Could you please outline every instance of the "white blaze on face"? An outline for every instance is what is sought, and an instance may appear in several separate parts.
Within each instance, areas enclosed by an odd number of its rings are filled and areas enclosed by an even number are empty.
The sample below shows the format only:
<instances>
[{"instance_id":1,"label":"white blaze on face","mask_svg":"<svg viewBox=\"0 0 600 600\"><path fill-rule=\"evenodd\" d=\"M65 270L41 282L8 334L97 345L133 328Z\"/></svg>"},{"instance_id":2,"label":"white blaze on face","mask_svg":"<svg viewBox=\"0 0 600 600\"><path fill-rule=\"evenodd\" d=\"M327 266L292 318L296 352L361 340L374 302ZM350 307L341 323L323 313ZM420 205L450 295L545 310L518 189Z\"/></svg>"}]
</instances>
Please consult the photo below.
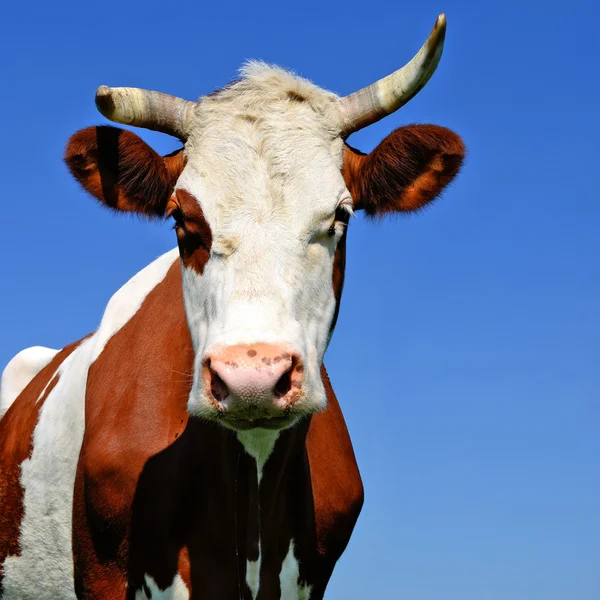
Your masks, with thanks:
<instances>
[{"instance_id":1,"label":"white blaze on face","mask_svg":"<svg viewBox=\"0 0 600 600\"><path fill-rule=\"evenodd\" d=\"M296 349L304 363L304 407L307 412L322 408L326 401L319 370L328 340L329 329L335 308L332 279L334 253L344 227L339 223L332 228L337 207L342 203L348 207L350 198L341 174L342 148L334 95L284 71L256 64L247 68L241 81L213 96L202 99L196 108L195 125L185 147L187 164L176 186L194 195L212 231L211 255L201 275L191 268L183 268L183 286L186 311L196 355L195 378L189 404L191 413L202 414L207 406L200 374L203 359L217 346L259 343L281 344Z\"/></svg>"}]
</instances>

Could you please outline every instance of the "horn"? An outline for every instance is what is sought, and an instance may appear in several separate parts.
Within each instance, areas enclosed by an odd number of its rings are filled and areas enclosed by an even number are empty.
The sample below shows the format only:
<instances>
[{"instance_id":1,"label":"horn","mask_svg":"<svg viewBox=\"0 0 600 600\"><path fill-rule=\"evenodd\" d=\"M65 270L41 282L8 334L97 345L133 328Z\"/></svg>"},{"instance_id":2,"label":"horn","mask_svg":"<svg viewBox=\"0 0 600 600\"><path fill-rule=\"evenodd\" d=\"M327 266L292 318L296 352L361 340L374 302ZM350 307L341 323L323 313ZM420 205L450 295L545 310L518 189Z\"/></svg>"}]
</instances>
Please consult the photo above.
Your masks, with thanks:
<instances>
[{"instance_id":1,"label":"horn","mask_svg":"<svg viewBox=\"0 0 600 600\"><path fill-rule=\"evenodd\" d=\"M136 88L112 88L103 85L98 88L95 98L97 108L107 119L120 123L149 129L175 136L185 142L189 134L192 111L195 103L163 93Z\"/></svg>"},{"instance_id":2,"label":"horn","mask_svg":"<svg viewBox=\"0 0 600 600\"><path fill-rule=\"evenodd\" d=\"M446 18L444 14L440 14L426 42L410 62L400 69L375 83L338 100L343 119L342 134L346 136L376 122L397 110L415 96L426 84L436 69L442 54L446 28Z\"/></svg>"}]
</instances>

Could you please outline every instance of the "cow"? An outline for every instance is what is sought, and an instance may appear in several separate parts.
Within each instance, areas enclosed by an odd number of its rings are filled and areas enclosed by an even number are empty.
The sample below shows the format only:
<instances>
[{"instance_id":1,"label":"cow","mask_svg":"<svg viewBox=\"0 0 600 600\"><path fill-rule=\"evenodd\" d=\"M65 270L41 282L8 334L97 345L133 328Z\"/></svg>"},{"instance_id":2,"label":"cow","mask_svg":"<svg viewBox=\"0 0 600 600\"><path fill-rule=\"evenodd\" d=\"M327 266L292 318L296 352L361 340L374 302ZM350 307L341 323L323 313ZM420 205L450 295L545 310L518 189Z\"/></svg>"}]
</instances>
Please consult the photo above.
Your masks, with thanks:
<instances>
[{"instance_id":1,"label":"cow","mask_svg":"<svg viewBox=\"0 0 600 600\"><path fill-rule=\"evenodd\" d=\"M3 379L3 415L0 425L0 595L4 600L33 599L155 600L160 599L321 600L336 563L346 548L363 503L363 488L347 428L322 360L337 320L344 278L346 237L350 217L357 211L373 216L418 210L438 196L459 171L466 150L458 134L435 125L409 125L393 131L372 152L365 154L347 144L349 135L400 108L424 86L439 63L445 34L445 18L441 14L424 46L407 65L376 83L342 98L282 69L257 62L248 63L235 82L195 103L143 89L99 87L95 104L109 120L174 135L183 147L163 158L131 131L109 126L88 127L72 135L64 156L71 174L88 193L111 210L173 221L178 246L140 271L110 299L97 331L58 351L35 348L9 364Z\"/></svg>"}]
</instances>

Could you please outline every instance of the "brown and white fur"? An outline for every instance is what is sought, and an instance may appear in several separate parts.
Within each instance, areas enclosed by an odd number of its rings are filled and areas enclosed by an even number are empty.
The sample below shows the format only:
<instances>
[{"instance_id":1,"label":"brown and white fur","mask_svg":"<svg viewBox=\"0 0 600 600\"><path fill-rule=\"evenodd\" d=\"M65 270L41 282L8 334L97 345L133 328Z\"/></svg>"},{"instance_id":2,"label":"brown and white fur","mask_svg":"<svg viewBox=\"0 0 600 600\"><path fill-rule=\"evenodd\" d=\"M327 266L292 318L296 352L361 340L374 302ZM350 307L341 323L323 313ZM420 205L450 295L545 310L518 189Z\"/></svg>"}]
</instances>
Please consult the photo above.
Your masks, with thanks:
<instances>
[{"instance_id":1,"label":"brown and white fur","mask_svg":"<svg viewBox=\"0 0 600 600\"><path fill-rule=\"evenodd\" d=\"M342 292L348 217L360 209L371 215L417 210L435 198L458 172L465 152L461 139L451 131L434 125L412 125L395 130L367 155L348 147L341 133L335 95L282 70L256 62L245 68L239 81L197 103L190 135L181 151L162 158L132 132L110 127L92 127L74 134L66 149L66 162L75 178L99 201L114 210L175 219L178 248L155 261L126 284L110 301L97 332L59 352L31 379L0 421L0 597L6 600L26 598L173 599L317 600L322 597L336 562L348 542L362 505L363 490L346 426L322 362L335 323Z\"/></svg>"}]
</instances>

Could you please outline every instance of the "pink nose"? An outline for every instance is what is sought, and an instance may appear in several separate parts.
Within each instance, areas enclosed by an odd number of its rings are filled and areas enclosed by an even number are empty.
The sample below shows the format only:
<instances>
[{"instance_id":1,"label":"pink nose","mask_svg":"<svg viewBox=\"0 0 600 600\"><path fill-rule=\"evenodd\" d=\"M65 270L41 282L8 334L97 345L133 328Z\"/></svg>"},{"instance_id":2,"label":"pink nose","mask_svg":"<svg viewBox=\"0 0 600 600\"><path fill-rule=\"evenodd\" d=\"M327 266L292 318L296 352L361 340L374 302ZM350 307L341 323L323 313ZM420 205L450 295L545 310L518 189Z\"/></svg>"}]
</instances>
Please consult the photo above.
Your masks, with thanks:
<instances>
[{"instance_id":1,"label":"pink nose","mask_svg":"<svg viewBox=\"0 0 600 600\"><path fill-rule=\"evenodd\" d=\"M205 360L203 375L206 393L225 418L252 422L266 420L284 416L298 399L301 392L304 368L300 357L288 347L271 344L252 344L221 347L214 350Z\"/></svg>"}]
</instances>

